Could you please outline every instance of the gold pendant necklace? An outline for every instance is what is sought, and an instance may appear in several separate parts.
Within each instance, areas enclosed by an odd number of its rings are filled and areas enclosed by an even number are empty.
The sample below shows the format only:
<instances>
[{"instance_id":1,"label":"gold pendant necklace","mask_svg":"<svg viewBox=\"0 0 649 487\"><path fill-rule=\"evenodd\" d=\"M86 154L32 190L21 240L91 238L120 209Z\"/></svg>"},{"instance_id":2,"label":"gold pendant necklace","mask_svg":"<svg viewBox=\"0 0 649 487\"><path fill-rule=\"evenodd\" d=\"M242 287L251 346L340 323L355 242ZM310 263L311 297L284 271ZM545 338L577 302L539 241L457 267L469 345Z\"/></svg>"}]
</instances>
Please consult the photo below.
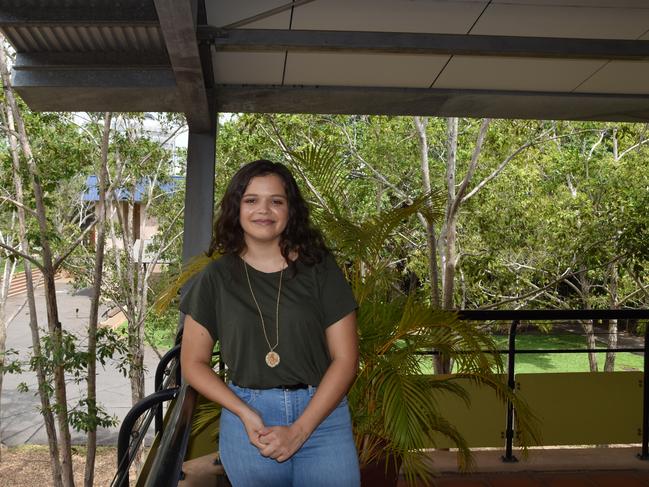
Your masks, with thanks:
<instances>
[{"instance_id":1,"label":"gold pendant necklace","mask_svg":"<svg viewBox=\"0 0 649 487\"><path fill-rule=\"evenodd\" d=\"M264 318L252 288L247 267L247 263L242 259L244 264L244 268L250 292L259 314L264 336L270 350L265 357L265 362L269 367L273 368L280 363L280 355L274 350L277 348L279 341L279 306L281 293L283 270L283 268L280 273L276 307L276 343L272 347L267 335Z\"/></svg>"}]
</instances>

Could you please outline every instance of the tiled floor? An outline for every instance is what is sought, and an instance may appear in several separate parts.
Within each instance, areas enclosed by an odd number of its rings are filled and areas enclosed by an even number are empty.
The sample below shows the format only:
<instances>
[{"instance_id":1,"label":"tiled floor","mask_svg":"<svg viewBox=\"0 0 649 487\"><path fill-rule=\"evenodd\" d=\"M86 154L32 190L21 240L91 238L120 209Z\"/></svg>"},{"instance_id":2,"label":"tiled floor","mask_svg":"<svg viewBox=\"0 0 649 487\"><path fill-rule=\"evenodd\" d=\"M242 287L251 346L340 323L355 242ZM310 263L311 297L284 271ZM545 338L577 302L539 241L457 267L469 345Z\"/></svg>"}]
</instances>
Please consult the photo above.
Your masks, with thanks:
<instances>
[{"instance_id":1,"label":"tiled floor","mask_svg":"<svg viewBox=\"0 0 649 487\"><path fill-rule=\"evenodd\" d=\"M474 472L467 474L457 473L456 453L448 451L431 451L431 459L439 474L433 479L435 487L649 487L649 461L642 461L637 458L638 447L625 447L623 448L589 448L545 449L531 450L528 458L512 463L502 463L501 458L502 452L496 450L474 451L475 467ZM183 466L186 478L178 484L182 487L199 487L207 485L215 485L217 472L222 469L213 465L214 454L187 461ZM405 481L401 480L398 487L407 487ZM423 482L415 487L421 487Z\"/></svg>"},{"instance_id":2,"label":"tiled floor","mask_svg":"<svg viewBox=\"0 0 649 487\"><path fill-rule=\"evenodd\" d=\"M431 452L431 457L439 475L433 480L436 487L649 487L649 462L639 460L637 456L639 449L635 447L623 447L621 448L592 448L538 449L530 450L528 458L512 463L502 463L501 458L502 452L495 450L474 451L474 456L476 463L474 471L468 474L458 473L455 453L447 451L439 451ZM405 481L401 480L398 487L406 487Z\"/></svg>"}]
</instances>

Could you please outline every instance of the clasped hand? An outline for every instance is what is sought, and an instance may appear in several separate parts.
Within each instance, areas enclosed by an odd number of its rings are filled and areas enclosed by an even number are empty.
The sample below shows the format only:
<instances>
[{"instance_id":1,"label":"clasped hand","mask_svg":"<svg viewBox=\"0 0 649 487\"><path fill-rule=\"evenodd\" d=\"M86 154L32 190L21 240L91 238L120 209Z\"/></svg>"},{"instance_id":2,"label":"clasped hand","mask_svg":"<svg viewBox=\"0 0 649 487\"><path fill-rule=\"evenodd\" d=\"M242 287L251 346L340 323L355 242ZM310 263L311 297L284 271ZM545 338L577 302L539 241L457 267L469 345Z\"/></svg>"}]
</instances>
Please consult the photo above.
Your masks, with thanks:
<instances>
[{"instance_id":1,"label":"clasped hand","mask_svg":"<svg viewBox=\"0 0 649 487\"><path fill-rule=\"evenodd\" d=\"M302 445L308 436L304 430L299 425L266 427L257 413L254 412L242 419L250 441L254 446L258 448L261 454L266 457L272 458L279 462L287 461Z\"/></svg>"}]
</instances>

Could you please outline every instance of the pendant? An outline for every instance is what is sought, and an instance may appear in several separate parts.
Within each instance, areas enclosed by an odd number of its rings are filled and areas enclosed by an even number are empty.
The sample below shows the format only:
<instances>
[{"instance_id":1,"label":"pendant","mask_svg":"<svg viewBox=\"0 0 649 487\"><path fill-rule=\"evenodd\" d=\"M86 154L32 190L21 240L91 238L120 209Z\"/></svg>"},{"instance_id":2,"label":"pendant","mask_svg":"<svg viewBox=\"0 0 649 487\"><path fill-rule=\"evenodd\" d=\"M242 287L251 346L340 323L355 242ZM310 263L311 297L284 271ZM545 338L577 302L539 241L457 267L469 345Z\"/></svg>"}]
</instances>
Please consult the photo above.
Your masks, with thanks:
<instances>
[{"instance_id":1,"label":"pendant","mask_svg":"<svg viewBox=\"0 0 649 487\"><path fill-rule=\"evenodd\" d=\"M270 351L265 357L266 362L269 367L273 368L278 365L280 361L280 357L279 354L273 351Z\"/></svg>"}]
</instances>

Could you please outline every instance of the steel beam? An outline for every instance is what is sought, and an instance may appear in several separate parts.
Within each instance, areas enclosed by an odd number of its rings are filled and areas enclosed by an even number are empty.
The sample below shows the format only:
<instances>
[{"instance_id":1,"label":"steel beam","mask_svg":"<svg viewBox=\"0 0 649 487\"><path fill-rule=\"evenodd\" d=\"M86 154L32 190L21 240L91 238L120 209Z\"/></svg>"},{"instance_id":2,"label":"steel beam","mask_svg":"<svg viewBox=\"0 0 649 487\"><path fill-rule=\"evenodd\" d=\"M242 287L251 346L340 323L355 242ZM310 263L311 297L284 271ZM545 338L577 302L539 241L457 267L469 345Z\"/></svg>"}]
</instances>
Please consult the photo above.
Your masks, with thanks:
<instances>
[{"instance_id":1,"label":"steel beam","mask_svg":"<svg viewBox=\"0 0 649 487\"><path fill-rule=\"evenodd\" d=\"M112 69L95 69L86 67L75 69L14 69L14 79L15 87L25 86L64 87L141 88L153 87L166 87L175 86L174 74L170 68L164 68Z\"/></svg>"},{"instance_id":2,"label":"steel beam","mask_svg":"<svg viewBox=\"0 0 649 487\"><path fill-rule=\"evenodd\" d=\"M645 122L649 121L649 95L621 95L481 90L467 90L365 87L308 86L240 85L216 85L215 92L218 112L279 113L329 113L342 114L452 116L534 119Z\"/></svg>"},{"instance_id":3,"label":"steel beam","mask_svg":"<svg viewBox=\"0 0 649 487\"><path fill-rule=\"evenodd\" d=\"M106 68L104 69L135 67L147 69L156 67L161 68L171 68L168 56L165 52L155 51L131 51L127 52L94 52L90 55L86 52L51 52L17 53L14 68L19 69L45 70L53 68Z\"/></svg>"},{"instance_id":4,"label":"steel beam","mask_svg":"<svg viewBox=\"0 0 649 487\"><path fill-rule=\"evenodd\" d=\"M478 35L439 34L391 32L328 31L308 30L236 29L227 30L203 25L198 27L198 39L211 43L218 51L289 51L406 54L525 57L546 58L636 60L649 60L649 41L637 40L595 39Z\"/></svg>"},{"instance_id":5,"label":"steel beam","mask_svg":"<svg viewBox=\"0 0 649 487\"><path fill-rule=\"evenodd\" d=\"M213 114L209 111L205 80L199 48L196 36L196 24L197 4L196 0L154 0L159 19L160 25L176 80L179 96L182 101L190 130L203 133L211 131Z\"/></svg>"},{"instance_id":6,"label":"steel beam","mask_svg":"<svg viewBox=\"0 0 649 487\"><path fill-rule=\"evenodd\" d=\"M170 68L164 69L53 69L15 69L13 76L13 83L16 90L32 109L39 111L182 111L177 95L174 75Z\"/></svg>"},{"instance_id":7,"label":"steel beam","mask_svg":"<svg viewBox=\"0 0 649 487\"><path fill-rule=\"evenodd\" d=\"M157 17L153 2L137 2L122 1L119 6L89 6L82 8L76 7L50 6L52 7L42 6L35 7L30 5L20 6L12 5L3 7L0 3L0 27L10 26L14 27L44 25L56 25L61 24L79 26L90 26L124 24L133 25L146 25L157 24Z\"/></svg>"}]
</instances>

